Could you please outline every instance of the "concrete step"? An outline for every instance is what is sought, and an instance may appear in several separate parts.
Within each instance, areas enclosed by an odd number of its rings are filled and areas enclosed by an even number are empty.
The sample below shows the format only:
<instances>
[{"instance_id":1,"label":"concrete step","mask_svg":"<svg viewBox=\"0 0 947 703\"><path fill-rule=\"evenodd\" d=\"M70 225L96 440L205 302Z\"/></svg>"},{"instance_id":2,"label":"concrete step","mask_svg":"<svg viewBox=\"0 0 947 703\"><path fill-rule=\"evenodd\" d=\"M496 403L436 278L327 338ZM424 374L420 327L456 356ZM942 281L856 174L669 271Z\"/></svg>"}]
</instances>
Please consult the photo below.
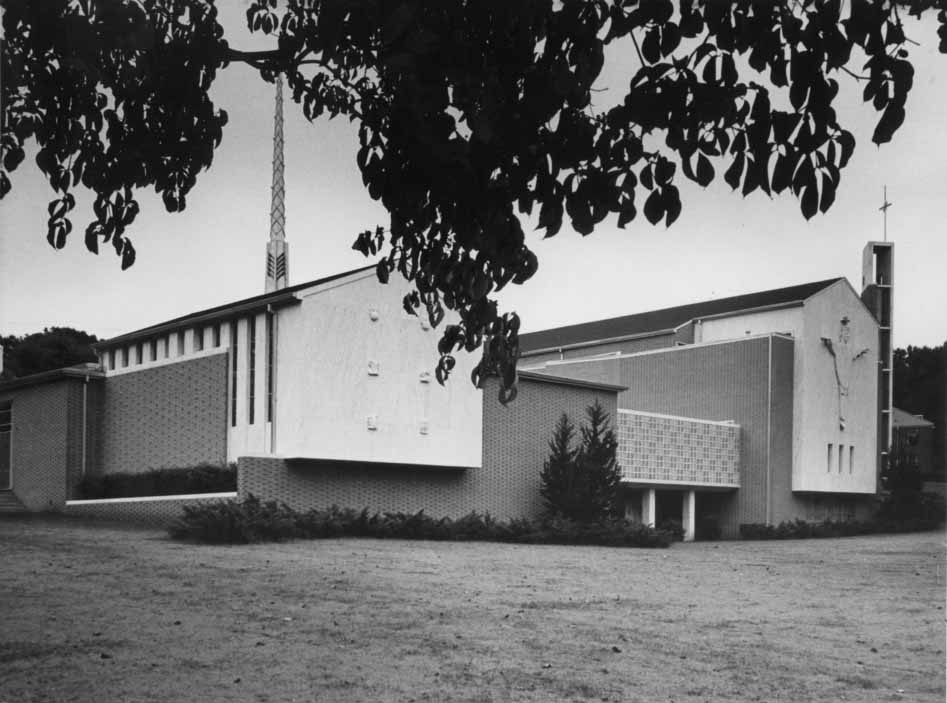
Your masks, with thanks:
<instances>
[{"instance_id":1,"label":"concrete step","mask_svg":"<svg viewBox=\"0 0 947 703\"><path fill-rule=\"evenodd\" d=\"M14 494L8 490L0 491L0 514L27 514L28 511Z\"/></svg>"}]
</instances>

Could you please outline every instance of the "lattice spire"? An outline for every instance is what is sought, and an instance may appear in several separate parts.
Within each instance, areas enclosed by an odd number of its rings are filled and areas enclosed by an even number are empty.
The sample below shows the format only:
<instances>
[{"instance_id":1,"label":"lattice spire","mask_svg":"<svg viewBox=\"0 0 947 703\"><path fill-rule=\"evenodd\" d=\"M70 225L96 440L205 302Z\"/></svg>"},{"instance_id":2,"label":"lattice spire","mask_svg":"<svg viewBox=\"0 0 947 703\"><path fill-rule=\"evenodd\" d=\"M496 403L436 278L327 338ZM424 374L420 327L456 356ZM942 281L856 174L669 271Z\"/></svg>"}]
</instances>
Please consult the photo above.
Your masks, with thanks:
<instances>
[{"instance_id":1,"label":"lattice spire","mask_svg":"<svg viewBox=\"0 0 947 703\"><path fill-rule=\"evenodd\" d=\"M273 146L273 165L270 233L270 237L267 248L266 285L267 292L288 286L288 246L285 240L284 165L284 155L282 93L282 78L277 75Z\"/></svg>"}]
</instances>

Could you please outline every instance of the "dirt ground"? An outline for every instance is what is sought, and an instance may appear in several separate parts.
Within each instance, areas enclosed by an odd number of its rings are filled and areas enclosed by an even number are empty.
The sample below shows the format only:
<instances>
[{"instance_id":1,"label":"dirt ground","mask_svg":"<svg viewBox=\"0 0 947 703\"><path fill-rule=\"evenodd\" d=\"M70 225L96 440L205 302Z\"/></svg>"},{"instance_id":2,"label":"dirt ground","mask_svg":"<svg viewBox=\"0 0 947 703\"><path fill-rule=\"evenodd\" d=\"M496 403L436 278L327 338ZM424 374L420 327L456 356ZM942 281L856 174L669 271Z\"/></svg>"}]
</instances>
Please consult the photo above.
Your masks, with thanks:
<instances>
[{"instance_id":1,"label":"dirt ground","mask_svg":"<svg viewBox=\"0 0 947 703\"><path fill-rule=\"evenodd\" d=\"M195 546L171 542L162 533L65 521L0 520L0 702L13 703L40 701L373 701L769 701L945 701L945 541L943 533L805 541L676 545L668 550L650 550L365 540L334 540L240 547Z\"/></svg>"}]
</instances>

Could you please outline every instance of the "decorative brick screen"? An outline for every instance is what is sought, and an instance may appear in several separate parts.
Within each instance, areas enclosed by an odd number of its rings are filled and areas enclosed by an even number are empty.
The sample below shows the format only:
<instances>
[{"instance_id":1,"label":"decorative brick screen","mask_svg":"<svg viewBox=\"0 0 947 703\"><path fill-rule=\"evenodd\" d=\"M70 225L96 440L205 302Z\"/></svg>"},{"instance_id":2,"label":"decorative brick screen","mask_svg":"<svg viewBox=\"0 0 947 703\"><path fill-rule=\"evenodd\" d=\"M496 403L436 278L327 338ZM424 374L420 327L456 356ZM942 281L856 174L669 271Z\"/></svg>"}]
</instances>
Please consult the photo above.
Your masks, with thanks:
<instances>
[{"instance_id":1,"label":"decorative brick screen","mask_svg":"<svg viewBox=\"0 0 947 703\"><path fill-rule=\"evenodd\" d=\"M646 483L675 482L695 485L740 486L740 425L626 410L618 410L618 459L621 466L624 481Z\"/></svg>"}]
</instances>

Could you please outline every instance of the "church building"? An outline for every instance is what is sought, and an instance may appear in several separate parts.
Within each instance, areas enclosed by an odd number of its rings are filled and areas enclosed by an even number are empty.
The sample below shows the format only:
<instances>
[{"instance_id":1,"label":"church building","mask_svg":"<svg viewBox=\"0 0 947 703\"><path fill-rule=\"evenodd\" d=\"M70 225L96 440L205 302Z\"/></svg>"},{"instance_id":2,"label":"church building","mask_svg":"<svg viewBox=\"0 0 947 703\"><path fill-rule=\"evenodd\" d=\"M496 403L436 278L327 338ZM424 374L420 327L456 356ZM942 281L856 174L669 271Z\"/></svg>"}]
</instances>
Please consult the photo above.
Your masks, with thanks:
<instances>
[{"instance_id":1,"label":"church building","mask_svg":"<svg viewBox=\"0 0 947 703\"><path fill-rule=\"evenodd\" d=\"M893 244L869 241L863 252L861 290L840 278L522 334L518 397L506 407L498 403L495 378L478 390L468 380L476 358L460 355L451 379L443 386L433 380L438 330L402 309L405 282L378 283L372 266L290 286L283 197L281 104L278 96L274 151L273 204L263 294L133 331L97 344L99 363L57 370L0 384L0 506L93 515L116 509L105 501L74 501L76 484L86 475L230 462L238 463L238 494L278 500L298 509L338 506L375 511L423 511L436 517L488 512L498 518L533 517L541 514L540 475L557 418L565 412L578 425L587 406L598 400L610 414L617 437L626 515L649 524L680 519L689 539L719 530L726 538L739 535L739 524L866 517L874 505L880 467L891 441ZM146 501L119 499L129 514L147 510Z\"/></svg>"}]
</instances>

